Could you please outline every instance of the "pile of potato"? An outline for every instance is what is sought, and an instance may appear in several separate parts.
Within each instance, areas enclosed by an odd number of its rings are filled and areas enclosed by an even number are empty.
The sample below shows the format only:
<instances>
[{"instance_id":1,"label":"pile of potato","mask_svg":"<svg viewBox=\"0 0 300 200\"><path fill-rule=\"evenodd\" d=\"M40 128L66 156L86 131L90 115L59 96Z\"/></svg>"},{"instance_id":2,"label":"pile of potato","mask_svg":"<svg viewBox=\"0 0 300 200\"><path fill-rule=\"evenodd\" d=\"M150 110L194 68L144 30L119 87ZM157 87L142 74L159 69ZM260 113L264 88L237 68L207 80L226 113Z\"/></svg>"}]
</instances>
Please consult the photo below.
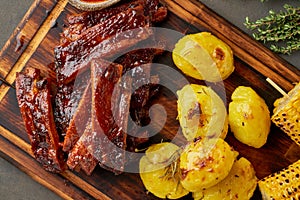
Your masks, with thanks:
<instances>
[{"instance_id":1,"label":"pile of potato","mask_svg":"<svg viewBox=\"0 0 300 200\"><path fill-rule=\"evenodd\" d=\"M244 157L237 159L238 153L231 148L223 139L217 138L209 140L202 138L194 142L189 143L186 147L182 149L174 144L167 142L153 145L146 151L146 155L141 158L140 163L140 176L147 190L156 196L161 198L174 199L180 198L192 192L194 199L229 199L251 199L257 184L257 180L254 169L250 162Z\"/></svg>"},{"instance_id":2,"label":"pile of potato","mask_svg":"<svg viewBox=\"0 0 300 200\"><path fill-rule=\"evenodd\" d=\"M204 86L192 84L184 87L178 93L178 119L182 128L183 134L189 142L186 146L179 148L175 144L167 143L155 144L146 151L146 155L140 160L140 175L145 186L148 191L161 198L175 199L186 195L192 191L194 199L250 199L257 185L257 180L254 169L250 162L245 158L241 158L237 159L238 153L228 143L224 141L228 130L228 123L232 126L236 126L235 133L236 137L241 137L243 142L249 145L258 147L265 143L270 124L269 122L270 118L268 110L263 100L250 88L238 88L233 94L233 100L230 105L229 116L229 121L225 106L222 100L211 88ZM247 100L242 98L245 91L248 96ZM260 131L250 132L252 130L260 126ZM267 122L258 121L255 119L263 119ZM235 120L231 121L233 116Z\"/></svg>"},{"instance_id":3,"label":"pile of potato","mask_svg":"<svg viewBox=\"0 0 300 200\"><path fill-rule=\"evenodd\" d=\"M140 176L147 190L160 198L176 199L191 193L195 199L251 199L257 184L257 180L253 166L246 158L238 158L238 153L225 140L229 127L237 139L243 143L256 148L260 148L266 143L271 124L270 113L265 102L254 90L249 87L239 86L233 93L228 112L222 99L209 87L190 83L177 92L178 98L177 104L178 118L183 134L188 142L186 146L180 147L166 142L152 145L140 161ZM226 44L209 33L203 32L198 34L188 35L178 41L173 52L173 58L175 65L187 75L200 80L215 82L226 79L234 70L232 51Z\"/></svg>"}]
</instances>

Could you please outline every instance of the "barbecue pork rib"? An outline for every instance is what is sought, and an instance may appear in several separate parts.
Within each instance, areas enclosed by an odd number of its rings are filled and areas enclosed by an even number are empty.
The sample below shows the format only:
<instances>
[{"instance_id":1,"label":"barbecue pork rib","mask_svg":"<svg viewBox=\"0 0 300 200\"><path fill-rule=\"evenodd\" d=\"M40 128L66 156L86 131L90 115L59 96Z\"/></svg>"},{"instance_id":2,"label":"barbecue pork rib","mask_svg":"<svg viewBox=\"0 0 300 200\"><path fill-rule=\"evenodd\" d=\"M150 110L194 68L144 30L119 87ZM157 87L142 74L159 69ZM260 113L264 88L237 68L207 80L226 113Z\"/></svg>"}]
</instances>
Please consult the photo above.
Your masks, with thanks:
<instances>
[{"instance_id":1,"label":"barbecue pork rib","mask_svg":"<svg viewBox=\"0 0 300 200\"><path fill-rule=\"evenodd\" d=\"M93 57L101 57L104 55L99 55L99 48L107 46L108 50L107 53L116 57L114 49L110 49L109 45L119 50L122 50L112 41L107 44L103 40L111 35L121 33L125 30L129 29L142 27L141 35L146 38L149 33L144 28L149 26L148 18L143 14L149 15L150 11L153 13L163 6L158 6L158 1L133 0L125 2L125 4L118 4L114 7L105 9L100 11L86 12L69 16L68 21L70 26L65 29L71 32L76 29L77 36L72 39L68 39L69 42L63 42L55 49L56 71L58 79L57 82L57 92L55 96L55 106L54 110L55 120L59 134L61 135L61 143L67 133L69 124L74 114L89 78L88 76L78 77L79 72L89 68L89 60ZM129 56L121 61L129 66L132 60L134 66L152 61L154 52L153 49L145 49L140 53L135 56L132 56L134 52L127 53ZM131 45L129 40L124 39L124 48ZM130 41L134 43L138 41L137 37ZM75 85L75 80L77 83L79 78L82 83ZM128 24L128 27L121 27L123 23ZM146 93L143 89L139 94ZM65 34L62 34L61 38L65 38ZM65 147L64 150L71 149ZM144 8L146 4L148 8ZM104 44L97 44L103 42ZM75 140L79 139L75 137Z\"/></svg>"},{"instance_id":2,"label":"barbecue pork rib","mask_svg":"<svg viewBox=\"0 0 300 200\"><path fill-rule=\"evenodd\" d=\"M147 131L140 132L139 127L143 125L139 118L135 117L135 121L133 127L128 119L130 115L130 105L135 104L133 112L138 112L139 116L144 119L148 117L147 112L141 112L140 110L144 111L148 101L152 94L149 84L151 77L150 70L150 65L140 66L144 64L152 62L155 55L163 53L158 49L140 49L127 53L115 61L123 65L122 70L122 77L118 74L119 81L113 81L115 84L111 92L111 97L107 95L96 98L96 90L102 90L108 84L103 81L96 86L97 79L101 79L102 74L101 69L105 71L105 67L109 69L109 65L121 67L119 65L98 59L94 59L90 62L92 74L92 81L94 88L92 91L90 87L91 82L87 87L84 93L76 111L73 116L66 134L64 142L64 151L70 151L67 163L70 169L81 170L90 175L95 166L95 159L93 153L104 147L100 147L102 139L96 145L94 141L91 141L91 134L97 134L95 129L99 129L100 134L104 132L101 126L97 128L97 125L102 124L95 117L97 116L95 111L99 112L99 107L97 110L95 102L101 101L97 104L106 114L102 113L103 116L107 115L112 116L101 121L106 121L113 120L105 126L114 130L104 129L107 135L112 134L119 131L119 137L127 138L122 141L123 146L119 149L133 152L141 144L147 141ZM113 170L105 163L110 162L109 166L115 166L109 161L99 159L101 166L116 173L123 169L122 167L118 170ZM137 90L132 92L132 86L143 85ZM127 158L127 163L131 162L132 158ZM111 142L118 141L110 137ZM119 162L119 167L124 165L124 163ZM132 97L136 97L132 103L131 99ZM104 104L102 100L108 100ZM91 164L85 161L90 160ZM87 130L83 130L87 125ZM103 156L97 155L98 158ZM127 143L131 144L128 147ZM123 155L123 152L118 152ZM93 101L92 95L93 92Z\"/></svg>"},{"instance_id":3,"label":"barbecue pork rib","mask_svg":"<svg viewBox=\"0 0 300 200\"><path fill-rule=\"evenodd\" d=\"M56 87L57 91L53 94L54 96L54 116L57 129L58 132L60 136L61 142L63 142L65 136L69 126L71 120L79 105L79 103L83 95L90 80L90 74L88 71L77 76L76 80L66 84L61 83L63 82L58 82L56 83Z\"/></svg>"},{"instance_id":4,"label":"barbecue pork rib","mask_svg":"<svg viewBox=\"0 0 300 200\"><path fill-rule=\"evenodd\" d=\"M87 175L91 175L98 163L98 160L93 156L91 148L90 150L90 146L93 141L89 141L89 137L93 135L92 128L91 119L92 121L91 117L90 117L85 130L82 135L71 150L70 149L67 161L67 164L70 169L77 171L83 170Z\"/></svg>"},{"instance_id":5,"label":"barbecue pork rib","mask_svg":"<svg viewBox=\"0 0 300 200\"><path fill-rule=\"evenodd\" d=\"M88 174L90 174L95 166L95 161L99 162L100 166L117 174L123 171L125 163L126 137L127 122L129 114L129 105L131 94L131 82L130 77L125 77L121 80L123 65L108 62L101 59L95 59L90 62L91 70L91 114L88 126L83 134L72 149L69 154L67 163L69 168L77 170L82 169ZM93 161L92 163L86 162L87 158Z\"/></svg>"},{"instance_id":6,"label":"barbecue pork rib","mask_svg":"<svg viewBox=\"0 0 300 200\"><path fill-rule=\"evenodd\" d=\"M96 115L94 117L92 114L92 127L93 131L97 134L98 141L100 145L93 147L95 157L98 159L100 166L108 170L110 170L116 173L122 172L124 168L125 162L126 139L127 137L126 130L122 130L122 127L119 127L114 116L118 108L114 107L115 105L119 103L117 98L114 96L114 90L118 88L122 74L123 66L118 64L107 62L103 60L93 62L91 67L92 93L92 109ZM124 114L128 114L129 110L122 113ZM116 92L117 95L120 92Z\"/></svg>"},{"instance_id":7,"label":"barbecue pork rib","mask_svg":"<svg viewBox=\"0 0 300 200\"><path fill-rule=\"evenodd\" d=\"M154 57L163 53L163 46L157 45L156 44L157 48L138 49L131 51L116 59L115 62L123 65L123 75L125 74L131 77L132 81L132 91L131 98L129 102L130 114L132 120L129 120L127 126L127 144L127 151L134 152L139 146L147 141L147 131L140 132L140 127L147 124L150 120L148 113L149 107L149 101L157 92L159 80L153 81L153 77L151 74L151 66L148 64L153 62Z\"/></svg>"},{"instance_id":8,"label":"barbecue pork rib","mask_svg":"<svg viewBox=\"0 0 300 200\"><path fill-rule=\"evenodd\" d=\"M62 44L71 42L79 38L79 36L89 28L103 22L111 17L120 13L127 9L132 8L138 5L142 5L145 7L144 12L145 16L149 16L151 23L155 23L163 21L167 15L167 7L160 5L158 0L151 1L147 0L130 0L132 1L127 1L117 4L112 7L101 10L84 12L77 14L75 14L68 16L67 21L68 26L64 29L61 35L61 39L60 43Z\"/></svg>"},{"instance_id":9,"label":"barbecue pork rib","mask_svg":"<svg viewBox=\"0 0 300 200\"><path fill-rule=\"evenodd\" d=\"M140 49L132 51L136 44L150 38L154 31L149 28L154 23L161 22L167 16L167 9L156 0L128 0L106 9L69 16L68 20L69 26L62 32L60 43L54 50L55 58L55 69L57 78L55 94L50 88L50 79L42 79L39 70L30 68L24 73L18 73L16 81L17 97L21 112L32 147L33 154L46 170L53 172L61 172L67 164L70 169L81 170L90 175L98 163L104 168L118 174L123 171L127 160L126 151L134 151L137 146L147 140L147 131L140 132L137 126L129 127L128 121L131 111L135 125L142 126L147 119L147 111L150 98L156 93L149 81L157 78L151 76L150 68L140 66L152 62L154 56L161 53L161 49ZM120 57L118 56L127 53L114 63L103 60ZM64 150L68 155L67 163L64 163ZM144 85L137 89L136 85ZM63 151L60 145L63 142Z\"/></svg>"},{"instance_id":10,"label":"barbecue pork rib","mask_svg":"<svg viewBox=\"0 0 300 200\"><path fill-rule=\"evenodd\" d=\"M144 8L141 4L132 8L131 7L88 29L83 33L74 41L66 45L62 44L55 48L55 63L59 81L66 83L71 81L74 79L78 72L83 71L88 68L88 63L92 58L99 57L103 58L111 56L123 51L129 47L149 37L152 33L151 29L149 29L149 20L144 14Z\"/></svg>"},{"instance_id":11,"label":"barbecue pork rib","mask_svg":"<svg viewBox=\"0 0 300 200\"><path fill-rule=\"evenodd\" d=\"M25 73L17 73L16 78L16 89L18 102L20 110L31 145L32 151L37 161L48 171L57 173L63 171L65 167L63 153L59 144L59 138L54 121L50 89L50 81L47 79L41 79L39 69L28 68Z\"/></svg>"},{"instance_id":12,"label":"barbecue pork rib","mask_svg":"<svg viewBox=\"0 0 300 200\"><path fill-rule=\"evenodd\" d=\"M75 144L79 139L86 129L86 128L89 124L91 119L91 91L91 87L90 80L88 84L89 85L87 85L83 94L76 110L71 120L70 121L68 129L67 129L63 144L63 151L67 152L71 150Z\"/></svg>"},{"instance_id":13,"label":"barbecue pork rib","mask_svg":"<svg viewBox=\"0 0 300 200\"><path fill-rule=\"evenodd\" d=\"M64 29L62 34L61 35L61 39L60 43L65 45L66 44L78 39L80 35L88 29L100 23L102 23L112 17L126 10L130 7L133 7L138 2L134 1L136 3L132 4L132 2L131 2L119 5L119 4L116 5L112 7L101 10L84 12L68 16L67 21L68 26Z\"/></svg>"}]
</instances>

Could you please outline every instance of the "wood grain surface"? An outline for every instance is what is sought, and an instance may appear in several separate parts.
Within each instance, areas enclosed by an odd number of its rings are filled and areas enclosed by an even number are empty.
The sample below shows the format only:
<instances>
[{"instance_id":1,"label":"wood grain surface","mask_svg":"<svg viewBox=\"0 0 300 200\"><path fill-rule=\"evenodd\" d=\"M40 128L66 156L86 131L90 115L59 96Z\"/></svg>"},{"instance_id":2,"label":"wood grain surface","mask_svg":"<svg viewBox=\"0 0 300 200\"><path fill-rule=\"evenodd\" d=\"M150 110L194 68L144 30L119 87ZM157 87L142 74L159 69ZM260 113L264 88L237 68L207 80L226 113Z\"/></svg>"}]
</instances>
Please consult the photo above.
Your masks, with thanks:
<instances>
[{"instance_id":1,"label":"wood grain surface","mask_svg":"<svg viewBox=\"0 0 300 200\"><path fill-rule=\"evenodd\" d=\"M300 72L296 68L277 56L260 44L255 41L202 4L195 0L165 0L161 1L168 6L170 12L167 20L158 26L168 28L187 34L202 31L210 31L228 44L233 49L235 57L235 72L223 82L226 89L224 95L217 84L210 85L223 97L227 107L234 89L240 85L251 86L259 95L265 99L268 106L272 111L274 100L282 96L264 80L268 77L272 79L288 92L293 86L293 82L300 82ZM20 114L14 89L2 83L0 87L0 147L1 155L31 176L35 180L44 185L65 199L156 199L153 195L146 193L138 174L130 173L124 173L117 176L101 168L97 167L90 177L81 172L66 171L60 174L54 174L44 171L32 157L29 143ZM45 69L54 62L53 48L59 44L59 36L64 26L66 17L68 14L81 12L68 4L68 0L36 0L30 8L22 21L0 53L0 75L10 84L14 84L16 72L20 71L29 66ZM285 155L293 145L292 140L276 127L272 125L267 144L259 149L249 147L239 142L229 133L226 139L240 154L250 160L256 171L258 178L262 178L289 165L296 156ZM168 117L159 134L164 138L171 139L180 127L176 120L177 112L176 96L163 88L153 103L158 103L164 107ZM167 71L162 70L160 73L161 79L168 80L178 88L182 87L183 81L173 79ZM157 60L175 69L170 53L165 53ZM192 83L200 83L195 79L185 77ZM160 123L159 114L156 113L154 121ZM253 199L261 199L257 190ZM190 199L191 195L183 198Z\"/></svg>"}]
</instances>

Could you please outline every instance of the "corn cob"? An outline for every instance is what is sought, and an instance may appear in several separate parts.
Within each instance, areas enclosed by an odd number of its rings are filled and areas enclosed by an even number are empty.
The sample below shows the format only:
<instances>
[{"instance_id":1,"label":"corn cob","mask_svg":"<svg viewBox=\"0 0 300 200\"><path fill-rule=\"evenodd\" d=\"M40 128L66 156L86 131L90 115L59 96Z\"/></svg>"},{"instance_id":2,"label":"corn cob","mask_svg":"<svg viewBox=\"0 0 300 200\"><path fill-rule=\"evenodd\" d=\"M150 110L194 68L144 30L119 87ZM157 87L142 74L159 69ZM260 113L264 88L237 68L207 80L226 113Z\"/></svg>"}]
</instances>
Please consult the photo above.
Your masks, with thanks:
<instances>
[{"instance_id":1,"label":"corn cob","mask_svg":"<svg viewBox=\"0 0 300 200\"><path fill-rule=\"evenodd\" d=\"M292 164L283 170L270 175L268 177L264 178L258 182L258 185L260 190L262 194L263 200L277 200L292 199L299 200L300 198L300 160L298 160L298 161Z\"/></svg>"},{"instance_id":2,"label":"corn cob","mask_svg":"<svg viewBox=\"0 0 300 200\"><path fill-rule=\"evenodd\" d=\"M292 140L294 140L300 147L300 83L298 83L287 95L281 98L277 99L274 103L275 109L274 107L273 115L271 118L272 122L282 129L285 133L289 135Z\"/></svg>"}]
</instances>

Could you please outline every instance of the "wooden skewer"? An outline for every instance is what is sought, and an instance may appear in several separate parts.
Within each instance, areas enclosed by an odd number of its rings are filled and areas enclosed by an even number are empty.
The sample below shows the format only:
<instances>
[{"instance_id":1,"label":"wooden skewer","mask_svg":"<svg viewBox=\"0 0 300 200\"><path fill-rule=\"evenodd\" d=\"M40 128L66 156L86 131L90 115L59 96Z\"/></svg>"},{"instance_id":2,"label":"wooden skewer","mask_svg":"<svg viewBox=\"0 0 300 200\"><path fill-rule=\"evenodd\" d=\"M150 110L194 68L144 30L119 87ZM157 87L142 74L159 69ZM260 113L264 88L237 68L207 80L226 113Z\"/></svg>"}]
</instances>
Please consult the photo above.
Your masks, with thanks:
<instances>
[{"instance_id":1,"label":"wooden skewer","mask_svg":"<svg viewBox=\"0 0 300 200\"><path fill-rule=\"evenodd\" d=\"M271 85L279 92L284 96L287 97L288 95L285 91L272 80L269 78L267 78L266 81Z\"/></svg>"}]
</instances>

